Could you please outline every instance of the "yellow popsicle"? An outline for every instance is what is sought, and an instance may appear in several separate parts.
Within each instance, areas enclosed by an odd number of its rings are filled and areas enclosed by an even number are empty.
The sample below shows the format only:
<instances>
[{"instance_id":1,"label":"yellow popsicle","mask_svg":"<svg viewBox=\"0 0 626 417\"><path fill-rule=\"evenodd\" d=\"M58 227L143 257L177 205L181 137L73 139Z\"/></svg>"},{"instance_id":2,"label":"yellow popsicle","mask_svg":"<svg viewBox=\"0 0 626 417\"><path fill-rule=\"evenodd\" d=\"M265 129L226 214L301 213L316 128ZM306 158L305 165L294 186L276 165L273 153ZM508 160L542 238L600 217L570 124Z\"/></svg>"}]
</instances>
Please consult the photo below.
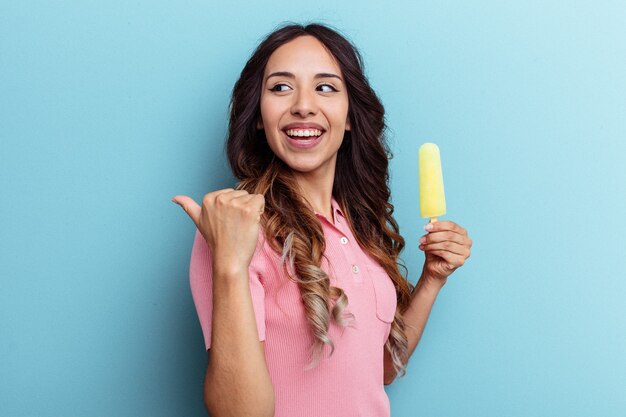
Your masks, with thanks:
<instances>
[{"instance_id":1,"label":"yellow popsicle","mask_svg":"<svg viewBox=\"0 0 626 417\"><path fill-rule=\"evenodd\" d=\"M433 223L437 221L437 217L444 215L446 212L446 208L442 170L441 165L440 152L438 146L433 143L424 143L419 150L419 176L420 198L420 207L421 217L427 218L431 218L430 222Z\"/></svg>"}]
</instances>

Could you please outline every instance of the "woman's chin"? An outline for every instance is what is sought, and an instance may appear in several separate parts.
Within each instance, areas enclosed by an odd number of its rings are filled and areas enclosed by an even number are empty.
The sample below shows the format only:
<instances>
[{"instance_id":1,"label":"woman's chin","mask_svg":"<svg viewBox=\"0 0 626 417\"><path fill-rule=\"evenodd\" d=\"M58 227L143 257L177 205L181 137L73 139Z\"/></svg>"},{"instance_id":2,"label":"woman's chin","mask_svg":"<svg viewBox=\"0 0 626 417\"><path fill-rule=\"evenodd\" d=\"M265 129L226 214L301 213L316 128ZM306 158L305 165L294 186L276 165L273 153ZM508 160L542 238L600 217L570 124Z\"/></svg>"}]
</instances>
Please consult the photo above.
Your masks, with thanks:
<instances>
[{"instance_id":1,"label":"woman's chin","mask_svg":"<svg viewBox=\"0 0 626 417\"><path fill-rule=\"evenodd\" d=\"M318 160L312 160L315 158L307 158L302 155L291 155L287 156L278 156L292 171L299 173L308 174L320 169L324 164Z\"/></svg>"}]
</instances>

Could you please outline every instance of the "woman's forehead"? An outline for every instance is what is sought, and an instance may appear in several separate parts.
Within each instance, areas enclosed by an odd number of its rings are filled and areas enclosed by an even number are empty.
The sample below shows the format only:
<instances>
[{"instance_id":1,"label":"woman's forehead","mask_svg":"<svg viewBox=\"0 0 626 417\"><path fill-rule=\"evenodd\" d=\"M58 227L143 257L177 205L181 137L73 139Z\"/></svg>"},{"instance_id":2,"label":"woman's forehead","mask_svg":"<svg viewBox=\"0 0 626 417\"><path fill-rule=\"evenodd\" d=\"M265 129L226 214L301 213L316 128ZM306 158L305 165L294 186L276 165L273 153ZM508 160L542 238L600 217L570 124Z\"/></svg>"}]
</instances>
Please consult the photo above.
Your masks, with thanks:
<instances>
[{"instance_id":1,"label":"woman's forehead","mask_svg":"<svg viewBox=\"0 0 626 417\"><path fill-rule=\"evenodd\" d=\"M275 72L289 72L293 74L297 77L298 73L305 74L334 73L340 76L340 68L335 58L319 40L311 36L302 36L282 45L272 53L265 68L265 76Z\"/></svg>"}]
</instances>

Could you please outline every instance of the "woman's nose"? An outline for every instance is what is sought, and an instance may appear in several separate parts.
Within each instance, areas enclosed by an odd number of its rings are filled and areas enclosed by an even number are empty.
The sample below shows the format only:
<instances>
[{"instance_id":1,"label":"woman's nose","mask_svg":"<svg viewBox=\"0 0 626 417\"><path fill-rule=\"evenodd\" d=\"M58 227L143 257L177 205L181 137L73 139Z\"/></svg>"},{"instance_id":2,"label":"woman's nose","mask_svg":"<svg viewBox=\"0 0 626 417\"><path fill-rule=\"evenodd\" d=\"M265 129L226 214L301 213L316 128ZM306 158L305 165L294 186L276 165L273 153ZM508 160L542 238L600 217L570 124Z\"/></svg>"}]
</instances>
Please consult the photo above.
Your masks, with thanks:
<instances>
[{"instance_id":1,"label":"woman's nose","mask_svg":"<svg viewBox=\"0 0 626 417\"><path fill-rule=\"evenodd\" d=\"M307 117L307 116L316 114L317 109L317 105L315 101L314 93L307 91L303 89L299 89L293 96L294 97L294 101L292 105L291 112L293 114L298 114L302 117Z\"/></svg>"}]
</instances>

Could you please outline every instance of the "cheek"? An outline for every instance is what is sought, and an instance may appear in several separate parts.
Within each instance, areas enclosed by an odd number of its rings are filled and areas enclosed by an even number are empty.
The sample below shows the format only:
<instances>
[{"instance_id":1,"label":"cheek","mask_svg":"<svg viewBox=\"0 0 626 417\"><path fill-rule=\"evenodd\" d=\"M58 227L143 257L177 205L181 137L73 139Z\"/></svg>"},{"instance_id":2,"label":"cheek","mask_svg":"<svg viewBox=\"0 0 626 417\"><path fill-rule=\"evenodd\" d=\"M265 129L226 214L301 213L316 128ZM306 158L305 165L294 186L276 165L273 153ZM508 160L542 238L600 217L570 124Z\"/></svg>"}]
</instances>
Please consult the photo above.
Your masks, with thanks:
<instances>
[{"instance_id":1,"label":"cheek","mask_svg":"<svg viewBox=\"0 0 626 417\"><path fill-rule=\"evenodd\" d=\"M343 101L339 102L333 103L328 112L330 117L332 117L332 121L336 124L345 123L348 113L348 104L347 99L344 103Z\"/></svg>"},{"instance_id":2,"label":"cheek","mask_svg":"<svg viewBox=\"0 0 626 417\"><path fill-rule=\"evenodd\" d=\"M271 120L276 119L279 117L281 110L280 106L280 102L278 102L269 97L262 97L260 103L260 108L261 114L264 120Z\"/></svg>"},{"instance_id":3,"label":"cheek","mask_svg":"<svg viewBox=\"0 0 626 417\"><path fill-rule=\"evenodd\" d=\"M264 127L266 140L269 147L272 152L277 155L281 153L281 144L282 138L277 130L268 125L272 121L265 122L264 118Z\"/></svg>"},{"instance_id":4,"label":"cheek","mask_svg":"<svg viewBox=\"0 0 626 417\"><path fill-rule=\"evenodd\" d=\"M262 119L265 121L267 120L269 115L268 112L268 107L267 100L265 100L262 98L260 102L260 111Z\"/></svg>"}]
</instances>

